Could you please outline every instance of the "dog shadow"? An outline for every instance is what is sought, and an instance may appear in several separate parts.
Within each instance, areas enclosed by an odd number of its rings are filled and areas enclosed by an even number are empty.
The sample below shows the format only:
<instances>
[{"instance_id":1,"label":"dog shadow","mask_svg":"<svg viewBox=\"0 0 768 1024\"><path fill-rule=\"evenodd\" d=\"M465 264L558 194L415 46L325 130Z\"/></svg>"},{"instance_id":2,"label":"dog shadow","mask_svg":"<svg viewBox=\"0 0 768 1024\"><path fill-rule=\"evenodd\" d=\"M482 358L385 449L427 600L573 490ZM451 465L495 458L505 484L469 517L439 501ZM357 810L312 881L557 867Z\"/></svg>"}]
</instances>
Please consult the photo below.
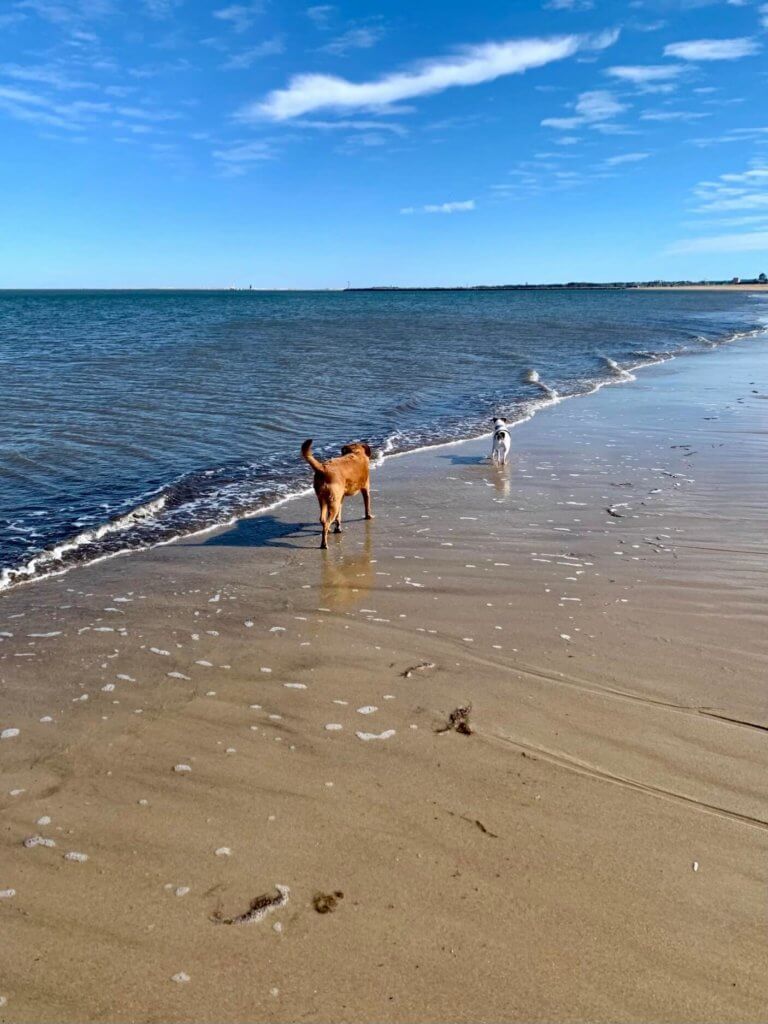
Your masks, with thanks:
<instances>
[{"instance_id":1,"label":"dog shadow","mask_svg":"<svg viewBox=\"0 0 768 1024\"><path fill-rule=\"evenodd\" d=\"M489 464L489 456L476 456L458 455L450 453L439 455L438 457L449 461L451 465L460 466L481 466Z\"/></svg>"},{"instance_id":2,"label":"dog shadow","mask_svg":"<svg viewBox=\"0 0 768 1024\"><path fill-rule=\"evenodd\" d=\"M471 467L484 471L484 475L492 484L498 494L503 497L510 497L511 489L512 459L510 458L504 466L494 463L490 455L472 456L446 453L437 457L448 460L451 466L464 467Z\"/></svg>"},{"instance_id":3,"label":"dog shadow","mask_svg":"<svg viewBox=\"0 0 768 1024\"><path fill-rule=\"evenodd\" d=\"M319 535L319 528L307 522L287 522L267 513L240 520L231 527L200 542L200 546L304 548L308 545L302 541L316 540Z\"/></svg>"}]
</instances>

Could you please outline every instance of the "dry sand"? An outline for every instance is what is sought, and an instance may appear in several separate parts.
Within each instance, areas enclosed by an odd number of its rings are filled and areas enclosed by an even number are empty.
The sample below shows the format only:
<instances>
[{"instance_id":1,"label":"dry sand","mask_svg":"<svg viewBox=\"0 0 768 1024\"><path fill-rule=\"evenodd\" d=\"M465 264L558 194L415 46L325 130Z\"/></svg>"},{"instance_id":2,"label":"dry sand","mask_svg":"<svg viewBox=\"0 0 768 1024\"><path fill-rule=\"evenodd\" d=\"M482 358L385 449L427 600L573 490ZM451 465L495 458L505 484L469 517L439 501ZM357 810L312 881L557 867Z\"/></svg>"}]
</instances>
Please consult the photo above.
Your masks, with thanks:
<instances>
[{"instance_id":1,"label":"dry sand","mask_svg":"<svg viewBox=\"0 0 768 1024\"><path fill-rule=\"evenodd\" d=\"M498 472L485 463L486 439L390 460L376 473L373 524L351 503L344 535L320 553L314 499L300 499L225 532L103 563L12 591L0 599L1 728L21 731L0 742L2 779L0 1020L19 1021L753 1021L766 1019L766 878L768 871L765 510L768 499L768 360L764 342L755 341L643 371L638 381L553 407L514 431L512 467ZM473 735L439 731L455 707L471 702ZM267 893L275 899L249 923L225 924ZM319 914L312 900L338 891L333 910ZM56 846L22 844L38 835Z\"/></svg>"}]
</instances>

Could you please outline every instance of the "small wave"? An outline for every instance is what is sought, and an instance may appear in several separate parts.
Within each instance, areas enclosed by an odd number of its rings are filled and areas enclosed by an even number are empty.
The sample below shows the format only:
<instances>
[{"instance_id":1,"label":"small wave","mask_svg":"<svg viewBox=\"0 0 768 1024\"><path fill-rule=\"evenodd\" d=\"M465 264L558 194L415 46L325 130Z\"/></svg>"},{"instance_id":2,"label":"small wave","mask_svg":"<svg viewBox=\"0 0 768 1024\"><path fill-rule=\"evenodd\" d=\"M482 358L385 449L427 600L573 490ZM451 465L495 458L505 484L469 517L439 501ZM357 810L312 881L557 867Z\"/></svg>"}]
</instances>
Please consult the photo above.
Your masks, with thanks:
<instances>
[{"instance_id":1,"label":"small wave","mask_svg":"<svg viewBox=\"0 0 768 1024\"><path fill-rule=\"evenodd\" d=\"M620 364L610 357L605 356L602 357L605 364L611 374L616 377L623 380L634 380L635 378L633 374L620 366Z\"/></svg>"},{"instance_id":2,"label":"small wave","mask_svg":"<svg viewBox=\"0 0 768 1024\"><path fill-rule=\"evenodd\" d=\"M523 374L523 381L536 386L545 394L550 398L558 398L557 391L541 381L539 373L536 369L527 369Z\"/></svg>"},{"instance_id":3,"label":"small wave","mask_svg":"<svg viewBox=\"0 0 768 1024\"><path fill-rule=\"evenodd\" d=\"M20 582L55 572L69 562L79 560L78 555L87 549L91 549L110 535L122 533L139 524L146 524L155 518L167 504L167 495L161 495L97 527L85 530L71 538L34 556L21 566L3 569L0 573L0 591Z\"/></svg>"}]
</instances>

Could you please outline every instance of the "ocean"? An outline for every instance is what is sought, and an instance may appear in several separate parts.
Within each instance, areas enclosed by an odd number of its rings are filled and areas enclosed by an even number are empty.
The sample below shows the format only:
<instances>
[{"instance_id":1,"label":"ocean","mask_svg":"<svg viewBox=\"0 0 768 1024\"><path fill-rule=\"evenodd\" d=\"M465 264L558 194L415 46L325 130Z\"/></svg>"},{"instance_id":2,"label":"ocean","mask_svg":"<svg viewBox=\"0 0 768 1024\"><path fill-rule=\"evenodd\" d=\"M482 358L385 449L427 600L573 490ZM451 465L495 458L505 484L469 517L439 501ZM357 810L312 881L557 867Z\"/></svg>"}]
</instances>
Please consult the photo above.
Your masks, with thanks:
<instances>
[{"instance_id":1,"label":"ocean","mask_svg":"<svg viewBox=\"0 0 768 1024\"><path fill-rule=\"evenodd\" d=\"M303 439L313 437L318 455L337 453L340 443L366 439L380 456L489 432L493 414L520 421L553 401L627 379L643 365L678 356L695 355L749 334L760 344L767 338L768 305L763 295L727 292L607 291L420 292L0 291L0 589L110 554L159 543L253 513L306 488L312 478L298 451Z\"/></svg>"}]
</instances>

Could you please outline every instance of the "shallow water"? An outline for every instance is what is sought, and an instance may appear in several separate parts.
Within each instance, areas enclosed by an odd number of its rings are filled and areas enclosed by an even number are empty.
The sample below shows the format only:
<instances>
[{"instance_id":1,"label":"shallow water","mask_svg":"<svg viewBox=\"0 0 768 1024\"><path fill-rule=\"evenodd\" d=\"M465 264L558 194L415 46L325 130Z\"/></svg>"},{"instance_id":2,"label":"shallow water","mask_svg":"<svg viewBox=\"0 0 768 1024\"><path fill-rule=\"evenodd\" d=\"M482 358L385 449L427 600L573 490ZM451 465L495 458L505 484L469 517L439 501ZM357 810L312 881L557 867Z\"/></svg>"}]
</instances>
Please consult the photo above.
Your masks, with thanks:
<instances>
[{"instance_id":1,"label":"shallow water","mask_svg":"<svg viewBox=\"0 0 768 1024\"><path fill-rule=\"evenodd\" d=\"M255 511L308 485L309 474L297 451L305 437L313 437L319 454L359 437L385 454L487 431L493 413L519 420L555 397L584 393L605 382L628 379L628 370L673 355L703 352L746 332L762 332L768 320L768 304L758 296L710 292L434 292L407 293L119 292L5 292L0 292L0 474L0 587L112 552L155 543Z\"/></svg>"}]
</instances>

